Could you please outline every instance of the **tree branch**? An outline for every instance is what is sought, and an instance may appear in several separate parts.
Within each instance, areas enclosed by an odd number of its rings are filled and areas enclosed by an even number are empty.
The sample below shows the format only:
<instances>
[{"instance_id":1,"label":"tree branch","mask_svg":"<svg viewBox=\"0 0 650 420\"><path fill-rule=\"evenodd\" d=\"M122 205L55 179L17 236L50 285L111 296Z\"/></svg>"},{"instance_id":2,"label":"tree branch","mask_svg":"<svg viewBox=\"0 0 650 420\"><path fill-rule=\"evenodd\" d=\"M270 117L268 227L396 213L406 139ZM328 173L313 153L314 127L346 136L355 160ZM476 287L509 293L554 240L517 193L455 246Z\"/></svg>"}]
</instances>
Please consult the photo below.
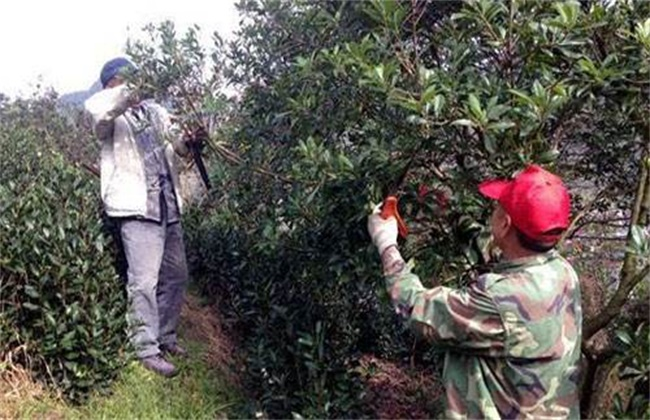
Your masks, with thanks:
<instances>
[{"instance_id":1,"label":"tree branch","mask_svg":"<svg viewBox=\"0 0 650 420\"><path fill-rule=\"evenodd\" d=\"M637 284L650 275L650 264L648 264L635 275L622 280L612 299L608 303L603 311L587 322L583 330L583 344L587 342L592 336L610 323L613 318L620 314L620 310L627 300L628 295L634 288Z\"/></svg>"},{"instance_id":2,"label":"tree branch","mask_svg":"<svg viewBox=\"0 0 650 420\"><path fill-rule=\"evenodd\" d=\"M612 298L607 304L603 311L585 324L583 331L583 342L585 342L601 329L605 327L619 314L621 309L625 303L629 294L637 284L646 278L650 273L650 264L646 264L638 273L635 269L638 259L637 255L632 251L627 251L620 274L620 283ZM650 168L650 132L644 129L644 134L646 138L646 153L642 158L640 164L640 173L633 211L627 236L629 242L631 239L631 227L641 223L640 217L642 216L642 205L647 201L650 194L650 178L649 174Z\"/></svg>"},{"instance_id":3,"label":"tree branch","mask_svg":"<svg viewBox=\"0 0 650 420\"><path fill-rule=\"evenodd\" d=\"M581 235L572 237L576 239L589 240L611 241L625 241L628 239L624 237L611 236L603 235Z\"/></svg>"},{"instance_id":4,"label":"tree branch","mask_svg":"<svg viewBox=\"0 0 650 420\"><path fill-rule=\"evenodd\" d=\"M96 177L98 177L101 175L100 174L99 170L95 167L87 163L83 162L79 164L81 167L85 169L89 172Z\"/></svg>"},{"instance_id":5,"label":"tree branch","mask_svg":"<svg viewBox=\"0 0 650 420\"><path fill-rule=\"evenodd\" d=\"M570 225L559 240L559 244L563 244L567 238L573 237L578 231L581 226L578 223L590 212L593 207L598 201L607 189L608 188L602 188L594 197L573 219Z\"/></svg>"},{"instance_id":6,"label":"tree branch","mask_svg":"<svg viewBox=\"0 0 650 420\"><path fill-rule=\"evenodd\" d=\"M594 219L584 219L577 223L573 232L566 237L566 239L570 239L574 238L581 229L585 227L590 225L594 225L606 227L621 228L627 228L629 225L629 218L625 217L625 218Z\"/></svg>"}]
</instances>

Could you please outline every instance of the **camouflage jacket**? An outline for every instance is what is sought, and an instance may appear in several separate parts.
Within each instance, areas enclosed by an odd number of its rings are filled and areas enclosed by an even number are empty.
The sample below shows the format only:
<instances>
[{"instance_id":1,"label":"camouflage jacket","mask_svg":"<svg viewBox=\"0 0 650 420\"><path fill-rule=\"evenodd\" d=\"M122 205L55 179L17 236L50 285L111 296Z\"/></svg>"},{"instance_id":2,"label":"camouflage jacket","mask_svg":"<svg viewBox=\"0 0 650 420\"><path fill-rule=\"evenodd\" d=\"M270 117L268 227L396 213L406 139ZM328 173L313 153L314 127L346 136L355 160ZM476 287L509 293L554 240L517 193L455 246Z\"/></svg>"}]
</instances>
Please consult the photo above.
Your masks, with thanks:
<instances>
[{"instance_id":1,"label":"camouflage jacket","mask_svg":"<svg viewBox=\"0 0 650 420\"><path fill-rule=\"evenodd\" d=\"M537 256L513 260L499 265L491 272L480 276L466 288L456 290L441 286L429 289L423 287L418 277L407 267L386 277L387 289L398 312L407 318L413 327L446 351L443 379L445 384L447 405L446 418L579 418L579 398L578 389L582 315L580 290L577 276L571 265L554 250Z\"/></svg>"}]
</instances>

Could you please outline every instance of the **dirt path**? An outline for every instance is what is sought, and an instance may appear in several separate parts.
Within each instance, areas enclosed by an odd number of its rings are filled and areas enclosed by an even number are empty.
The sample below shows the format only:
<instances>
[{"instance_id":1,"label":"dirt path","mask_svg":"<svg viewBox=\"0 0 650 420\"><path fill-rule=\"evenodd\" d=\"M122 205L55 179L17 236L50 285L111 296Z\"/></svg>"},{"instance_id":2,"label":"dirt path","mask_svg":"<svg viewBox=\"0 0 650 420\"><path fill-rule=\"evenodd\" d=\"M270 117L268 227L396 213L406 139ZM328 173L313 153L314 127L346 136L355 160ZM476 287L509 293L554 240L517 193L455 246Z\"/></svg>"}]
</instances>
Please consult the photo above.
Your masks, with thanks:
<instances>
[{"instance_id":1,"label":"dirt path","mask_svg":"<svg viewBox=\"0 0 650 420\"><path fill-rule=\"evenodd\" d=\"M199 298L192 294L188 293L182 310L179 331L182 340L197 342L205 345L205 350L201 357L208 366L216 370L234 384L239 384L234 366L236 352L233 340L228 335L225 327L222 322L218 309L214 306L202 305Z\"/></svg>"}]
</instances>

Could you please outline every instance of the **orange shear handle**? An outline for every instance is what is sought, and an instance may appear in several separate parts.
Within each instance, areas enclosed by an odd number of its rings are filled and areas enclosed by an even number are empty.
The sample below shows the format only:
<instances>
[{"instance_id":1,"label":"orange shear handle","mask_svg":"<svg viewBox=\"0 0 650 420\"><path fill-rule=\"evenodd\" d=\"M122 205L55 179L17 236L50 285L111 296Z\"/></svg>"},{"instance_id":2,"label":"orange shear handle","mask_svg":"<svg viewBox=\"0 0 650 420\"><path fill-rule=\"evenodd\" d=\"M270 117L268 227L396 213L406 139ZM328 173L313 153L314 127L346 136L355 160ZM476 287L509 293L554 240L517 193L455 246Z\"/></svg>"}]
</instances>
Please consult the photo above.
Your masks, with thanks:
<instances>
[{"instance_id":1,"label":"orange shear handle","mask_svg":"<svg viewBox=\"0 0 650 420\"><path fill-rule=\"evenodd\" d=\"M400 235L405 239L408 234L408 229L404 221L401 217L399 213L397 205L398 201L396 197L391 195L386 198L383 203L381 212L380 214L383 219L387 219L391 217L395 217L398 225L398 231Z\"/></svg>"}]
</instances>

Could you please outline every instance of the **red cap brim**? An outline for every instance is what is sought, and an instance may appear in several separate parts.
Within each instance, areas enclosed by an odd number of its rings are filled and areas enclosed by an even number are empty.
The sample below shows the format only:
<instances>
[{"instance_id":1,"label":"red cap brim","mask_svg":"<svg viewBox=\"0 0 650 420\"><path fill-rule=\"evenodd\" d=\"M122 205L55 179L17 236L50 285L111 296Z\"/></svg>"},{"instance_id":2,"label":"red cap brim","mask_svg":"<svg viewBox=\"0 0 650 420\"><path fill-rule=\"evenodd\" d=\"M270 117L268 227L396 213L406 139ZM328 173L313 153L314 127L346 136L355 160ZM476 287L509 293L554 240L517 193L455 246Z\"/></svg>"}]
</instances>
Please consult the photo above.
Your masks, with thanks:
<instances>
[{"instance_id":1,"label":"red cap brim","mask_svg":"<svg viewBox=\"0 0 650 420\"><path fill-rule=\"evenodd\" d=\"M509 185L511 181L499 180L489 180L481 183L478 188L481 194L486 197L496 200L500 199L503 192Z\"/></svg>"}]
</instances>

